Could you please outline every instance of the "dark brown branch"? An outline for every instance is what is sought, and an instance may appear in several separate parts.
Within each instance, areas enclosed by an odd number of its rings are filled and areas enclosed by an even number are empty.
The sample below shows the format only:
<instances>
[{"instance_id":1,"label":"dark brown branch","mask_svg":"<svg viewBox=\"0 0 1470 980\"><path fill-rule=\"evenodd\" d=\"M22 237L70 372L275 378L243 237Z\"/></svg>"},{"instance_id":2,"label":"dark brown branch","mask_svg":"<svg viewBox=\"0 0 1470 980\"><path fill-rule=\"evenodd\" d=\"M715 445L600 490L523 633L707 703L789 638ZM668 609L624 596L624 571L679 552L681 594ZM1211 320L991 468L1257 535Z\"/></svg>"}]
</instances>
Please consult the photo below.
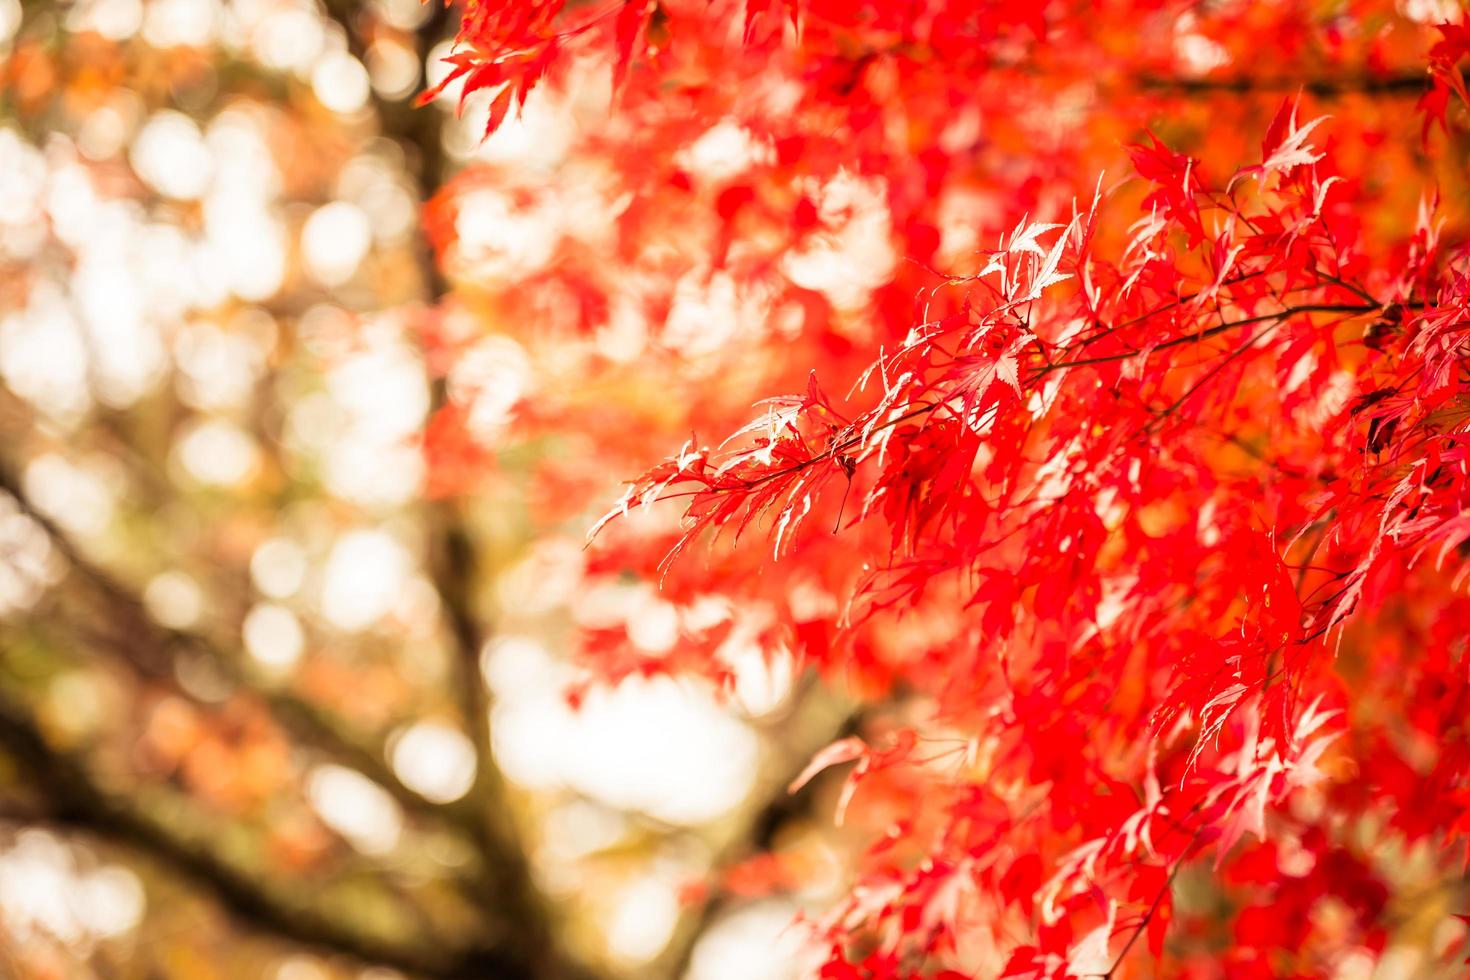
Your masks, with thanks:
<instances>
[{"instance_id":1,"label":"dark brown branch","mask_svg":"<svg viewBox=\"0 0 1470 980\"><path fill-rule=\"evenodd\" d=\"M137 593L86 556L62 529L36 506L7 462L0 459L0 489L15 499L20 508L43 528L72 571L101 601L100 623L92 623L82 632L106 647L145 676L174 686L176 656L186 652L205 657L231 684L251 690L267 704L273 717L293 736L378 783L409 811L443 821L470 833L478 826L479 816L461 800L450 804L433 803L406 787L386 762L386 747L380 742L370 743L360 736L346 736L329 714L318 707L283 692L262 691L250 683L239 662L202 634L164 627L152 621Z\"/></svg>"},{"instance_id":2,"label":"dark brown branch","mask_svg":"<svg viewBox=\"0 0 1470 980\"><path fill-rule=\"evenodd\" d=\"M1304 92L1323 99L1340 98L1355 95L1416 97L1423 94L1429 84L1428 74L1422 73L1332 78L1291 77L1271 78L1244 77L1224 78L1188 78L1153 76L1142 76L1136 79L1137 86L1145 91L1168 92L1194 95L1215 93L1230 94L1289 94Z\"/></svg>"},{"instance_id":3,"label":"dark brown branch","mask_svg":"<svg viewBox=\"0 0 1470 980\"><path fill-rule=\"evenodd\" d=\"M490 698L480 670L480 652L490 630L477 613L475 599L479 576L476 545L460 506L451 500L432 504L425 515L430 535L429 572L440 600L451 648L461 711L475 750L475 777L468 793L459 801L473 813L470 829L483 856L485 900L501 914L512 913L517 924L520 948L539 955L542 976L571 976L583 971L554 940L552 911L532 878L529 855L516 823L504 777L496 763L489 725ZM443 114L436 106L417 107L412 99L389 100L375 95L375 106L383 134L401 144L411 155L410 167L421 201L430 201L446 177L448 166L443 147ZM325 11L346 32L349 48L361 60L367 52L361 20L364 6L347 0L322 0ZM441 303L448 290L427 238L420 233L417 251L426 303ZM452 18L449 5L438 3L414 36L415 55L421 65L429 50L445 35ZM435 411L447 401L444 383L434 384L433 405Z\"/></svg>"},{"instance_id":4,"label":"dark brown branch","mask_svg":"<svg viewBox=\"0 0 1470 980\"><path fill-rule=\"evenodd\" d=\"M818 750L837 739L860 731L864 712L831 703L816 703L812 697L800 697L790 727L807 730L781 732L775 741L785 747L783 757L774 765L761 786L752 793L753 800L736 819L736 826L722 845L718 845L706 876L704 897L686 911L666 949L648 969L649 976L678 980L687 974L698 942L731 906L733 897L724 886L728 870L745 860L771 851L783 829L809 816L817 795L812 784L793 794L787 789ZM814 692L817 679L813 676L804 687Z\"/></svg>"},{"instance_id":5,"label":"dark brown branch","mask_svg":"<svg viewBox=\"0 0 1470 980\"><path fill-rule=\"evenodd\" d=\"M1333 312L1351 316L1375 312L1383 308L1380 304L1302 304L1267 314L1263 314L1222 323L1209 328L1172 339L1154 346L1151 351L1163 350L1211 338L1239 327L1269 322L1278 322L1301 314L1315 312ZM1027 381L1033 382L1056 370L1120 361L1142 355L1143 351L1126 351L1118 353L1068 361L1059 361L1043 367Z\"/></svg>"},{"instance_id":6,"label":"dark brown branch","mask_svg":"<svg viewBox=\"0 0 1470 980\"><path fill-rule=\"evenodd\" d=\"M1161 906L1164 899L1172 890L1178 875L1203 832L1203 828L1196 831L1175 862L1166 879L1139 923L1132 932L1124 946L1108 970L1101 976L1101 980L1110 980L1120 968L1139 938L1144 934Z\"/></svg>"},{"instance_id":7,"label":"dark brown branch","mask_svg":"<svg viewBox=\"0 0 1470 980\"><path fill-rule=\"evenodd\" d=\"M427 202L437 193L448 173L449 165L443 143L444 113L434 106L418 107L415 100L416 92L399 99L386 99L373 90L373 105L383 135L399 144L409 154L408 169L417 186L420 201ZM352 0L321 0L324 13L345 32L349 51L361 61L365 61L368 47L362 21L364 12L371 9L370 5ZM434 45L448 34L455 8L446 3L432 2L431 13L413 34L414 55L421 66ZM419 233L418 254L426 301L437 302L448 291L426 238Z\"/></svg>"},{"instance_id":8,"label":"dark brown branch","mask_svg":"<svg viewBox=\"0 0 1470 980\"><path fill-rule=\"evenodd\" d=\"M0 697L0 742L41 793L47 819L139 851L202 888L245 925L328 953L344 955L369 964L386 965L411 974L436 978L493 977L518 980L542 976L533 960L527 960L509 943L455 949L429 936L410 941L386 938L378 932L326 914L313 902L254 878L221 857L205 842L186 841L122 798L101 789L81 760L50 746L32 718L7 697Z\"/></svg>"},{"instance_id":9,"label":"dark brown branch","mask_svg":"<svg viewBox=\"0 0 1470 980\"><path fill-rule=\"evenodd\" d=\"M487 900L515 908L524 948L542 951L553 976L572 968L559 962L563 955L554 941L552 912L533 880L528 853L510 804L508 788L496 761L490 733L490 697L480 669L480 651L488 630L475 614L474 599L478 577L476 550L455 503L441 501L428 514L434 550L430 557L430 574L440 598L449 633L461 710L475 750L476 770L470 789L463 799L473 807L479 819L474 830L487 859Z\"/></svg>"}]
</instances>

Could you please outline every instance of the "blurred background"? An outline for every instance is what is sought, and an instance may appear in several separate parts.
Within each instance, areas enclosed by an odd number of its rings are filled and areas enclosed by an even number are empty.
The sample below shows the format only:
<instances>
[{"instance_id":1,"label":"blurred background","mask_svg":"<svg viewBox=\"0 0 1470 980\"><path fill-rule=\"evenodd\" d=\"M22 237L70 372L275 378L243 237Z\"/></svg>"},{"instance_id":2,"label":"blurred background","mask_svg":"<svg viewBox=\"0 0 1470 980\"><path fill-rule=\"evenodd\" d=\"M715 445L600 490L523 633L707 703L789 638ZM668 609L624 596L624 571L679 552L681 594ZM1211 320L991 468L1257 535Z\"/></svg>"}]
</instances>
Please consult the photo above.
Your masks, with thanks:
<instances>
[{"instance_id":1,"label":"blurred background","mask_svg":"<svg viewBox=\"0 0 1470 980\"><path fill-rule=\"evenodd\" d=\"M586 347L604 362L634 364L647 338L616 327L556 348L537 348L482 295L451 294L459 282L513 281L546 262L558 236L596 245L610 212L597 173L560 171L578 111L605 112L605 76L579 107L543 99L486 143L483 106L457 117L453 91L421 110L413 98L440 77L456 16L419 0L0 0L0 975L18 977L275 978L519 975L504 949L594 975L746 980L792 976L800 966L792 914L825 903L841 887L841 841L818 830L817 807L784 791L813 751L851 728L850 708L750 642L726 649L733 698L704 683L638 675L611 689L593 687L565 652L571 630L620 626L643 651L669 650L686 615L634 579L585 578L584 530L634 467L559 472L576 492L548 483L546 463L578 459L575 439L507 433L536 391L575 375ZM559 188L549 200L470 182L436 232L434 200L455 176L488 166ZM691 348L735 310L715 292L681 310ZM688 165L717 171L751 149L716 127ZM844 256L841 274L882 278L890 254ZM645 430L633 459L670 449ZM628 402L659 378L621 382Z\"/></svg>"}]
</instances>

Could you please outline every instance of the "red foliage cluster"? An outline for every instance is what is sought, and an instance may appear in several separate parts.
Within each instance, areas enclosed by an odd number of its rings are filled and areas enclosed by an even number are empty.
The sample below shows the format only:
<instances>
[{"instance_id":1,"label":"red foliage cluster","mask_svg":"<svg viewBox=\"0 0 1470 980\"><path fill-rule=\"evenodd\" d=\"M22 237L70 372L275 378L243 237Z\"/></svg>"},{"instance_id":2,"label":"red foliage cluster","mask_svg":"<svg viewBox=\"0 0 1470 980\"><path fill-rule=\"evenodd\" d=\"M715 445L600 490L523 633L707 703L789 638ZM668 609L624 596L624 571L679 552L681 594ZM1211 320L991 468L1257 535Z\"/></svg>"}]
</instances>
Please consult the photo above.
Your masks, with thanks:
<instances>
[{"instance_id":1,"label":"red foliage cluster","mask_svg":"<svg viewBox=\"0 0 1470 980\"><path fill-rule=\"evenodd\" d=\"M618 107L576 150L610 170L624 206L601 249L567 235L549 262L496 301L511 309L577 295L573 332L596 333L618 309L664 340L656 370L674 372L662 431L689 425L732 434L712 446L695 439L633 483L602 529L589 574L656 576L683 617L679 643L652 656L614 627L588 638L606 674L689 669L727 680L731 637L794 653L875 700L901 693L903 706L820 756L807 774L855 760L844 791L861 823L865 787L882 770L889 798L851 896L822 923L828 977L993 976L1312 976L1386 947L1393 895L1413 886L1383 856L1417 849L1463 856L1470 788L1467 544L1470 527L1470 260L1456 207L1439 207L1438 173L1466 91L1456 63L1470 50L1466 26L1419 24L1390 4L1350 2L1324 18L1309 3L1035 2L625 2L585 7L470 2L455 68L472 88L493 87L492 130L538 81L598 58L619 81ZM533 412L541 426L593 432L598 467L638 457L653 427L626 428L632 408L550 398ZM739 325L732 341L691 358L669 336L682 290L726 283ZM718 125L741 133L747 158L729 166L690 166L691 148ZM1180 874L1199 866L1210 877L1214 908L1174 909ZM673 498L679 526L615 520ZM731 415L749 388L777 391L743 427ZM718 550L709 563L680 558L697 540ZM1114 149L1130 139L1128 179Z\"/></svg>"}]
</instances>

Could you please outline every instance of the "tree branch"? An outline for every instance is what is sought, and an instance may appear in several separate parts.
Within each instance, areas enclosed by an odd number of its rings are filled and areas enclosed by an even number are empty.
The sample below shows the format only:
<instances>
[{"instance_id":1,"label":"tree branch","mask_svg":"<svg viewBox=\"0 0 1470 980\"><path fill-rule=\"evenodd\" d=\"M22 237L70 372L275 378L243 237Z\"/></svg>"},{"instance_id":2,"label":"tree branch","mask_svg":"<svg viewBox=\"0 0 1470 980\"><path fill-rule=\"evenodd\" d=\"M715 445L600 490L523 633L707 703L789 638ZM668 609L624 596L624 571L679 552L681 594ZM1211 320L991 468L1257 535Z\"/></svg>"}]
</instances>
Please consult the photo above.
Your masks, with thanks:
<instances>
[{"instance_id":1,"label":"tree branch","mask_svg":"<svg viewBox=\"0 0 1470 980\"><path fill-rule=\"evenodd\" d=\"M429 570L442 604L455 662L461 711L475 749L475 778L464 799L479 814L475 832L488 859L486 869L490 894L497 903L510 902L517 912L528 948L543 950L549 964L560 959L552 929L553 914L533 879L527 850L510 805L508 787L496 762L490 731L490 697L479 666L483 638L488 632L475 613L474 598L477 579L476 550L455 503L446 500L433 506L428 517L433 541ZM570 967L564 964L554 968L552 975Z\"/></svg>"},{"instance_id":2,"label":"tree branch","mask_svg":"<svg viewBox=\"0 0 1470 980\"><path fill-rule=\"evenodd\" d=\"M792 795L787 789L816 752L836 739L860 730L864 713L832 698L808 699L798 703L795 713L791 729L772 740L781 747L781 754L735 819L723 842L717 844L706 880L705 896L684 913L666 949L649 968L649 975L678 980L688 972L698 942L731 904L732 897L725 887L725 875L732 867L749 858L771 851L780 830L808 815L816 796L811 785Z\"/></svg>"},{"instance_id":3,"label":"tree branch","mask_svg":"<svg viewBox=\"0 0 1470 980\"><path fill-rule=\"evenodd\" d=\"M1134 80L1141 90L1192 95L1218 93L1241 94L1291 94L1304 91L1319 98L1330 99L1358 95L1373 95L1415 97L1423 94L1429 84L1427 73L1331 78L1282 77L1277 79L1248 77L1220 78L1186 78L1145 75Z\"/></svg>"},{"instance_id":4,"label":"tree branch","mask_svg":"<svg viewBox=\"0 0 1470 980\"><path fill-rule=\"evenodd\" d=\"M220 856L206 841L185 841L124 799L100 788L82 761L49 745L32 718L8 697L0 696L0 742L41 792L50 819L144 853L205 890L246 925L323 951L432 978L502 977L508 980L540 977L536 964L503 935L499 944L453 948L430 936L409 940L385 937L380 931L360 927L324 913L316 903L253 878ZM503 932L510 933L515 924L507 923Z\"/></svg>"},{"instance_id":5,"label":"tree branch","mask_svg":"<svg viewBox=\"0 0 1470 980\"><path fill-rule=\"evenodd\" d=\"M517 827L505 781L496 763L489 725L490 699L480 668L481 649L490 632L477 613L475 599L478 580L477 547L460 506L452 500L431 504L425 516L430 534L429 574L440 599L453 657L461 712L475 750L475 779L461 802L475 814L471 829L485 858L487 900L514 908L521 930L523 948L540 952L547 976L574 975L582 970L554 941L551 910L533 879L524 839ZM417 107L412 99L389 100L373 94L383 134L405 146L414 155L412 170L421 201L429 201L440 188L448 167L443 146L443 113L434 106ZM324 11L346 32L349 49L362 60L367 50L360 21L362 6L347 0L322 0ZM421 65L430 50L448 31L451 7L435 3L433 12L414 34L415 56ZM420 231L418 253L426 303L439 304L449 291L426 238ZM448 401L443 381L434 384L431 411L436 411Z\"/></svg>"},{"instance_id":6,"label":"tree branch","mask_svg":"<svg viewBox=\"0 0 1470 980\"><path fill-rule=\"evenodd\" d=\"M439 820L473 834L480 818L463 800L445 804L431 802L404 785L388 764L385 743L344 734L327 711L284 692L261 690L246 677L238 661L200 633L164 627L153 621L135 592L82 553L70 536L35 506L7 461L0 459L0 489L13 497L23 512L41 526L73 572L103 601L105 629L87 628L84 634L103 644L145 676L176 686L173 667L178 651L190 651L206 657L232 685L249 690L264 701L279 724L297 738L378 783L409 811Z\"/></svg>"}]
</instances>

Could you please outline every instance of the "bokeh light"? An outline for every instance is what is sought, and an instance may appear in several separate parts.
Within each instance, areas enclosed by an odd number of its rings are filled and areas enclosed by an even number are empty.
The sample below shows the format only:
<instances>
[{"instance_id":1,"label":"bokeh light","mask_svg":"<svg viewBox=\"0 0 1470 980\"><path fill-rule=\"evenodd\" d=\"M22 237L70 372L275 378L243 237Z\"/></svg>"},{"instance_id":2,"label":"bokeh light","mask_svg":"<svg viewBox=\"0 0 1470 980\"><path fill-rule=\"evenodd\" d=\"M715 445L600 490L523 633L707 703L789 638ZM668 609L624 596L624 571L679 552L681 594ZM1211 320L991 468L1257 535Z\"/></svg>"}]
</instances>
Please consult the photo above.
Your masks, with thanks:
<instances>
[{"instance_id":1,"label":"bokeh light","mask_svg":"<svg viewBox=\"0 0 1470 980\"><path fill-rule=\"evenodd\" d=\"M572 343L559 336L579 298L547 298L548 331L529 330L476 288L546 273L570 251L613 249L628 201L604 167L572 163L583 115L606 110L606 66L574 65L597 98L573 98L544 86L488 141L484 92L459 117L450 92L422 110L411 99L443 76L453 18L418 0L371 0L350 9L302 0L86 0L56 5L0 0L0 62L10 83L0 135L0 470L14 473L16 496L0 493L0 715L30 722L66 779L93 780L106 820L27 827L31 804L0 813L0 949L47 976L139 971L303 980L392 980L408 973L324 955L254 924L229 895L312 904L389 947L414 927L425 944L455 944L477 936L485 827L516 825L537 883L565 903L577 947L617 976L642 976L676 953L693 914L687 896L787 755L776 733L797 697L798 665L760 652L758 619L730 619L728 687L649 674L588 693L570 631L599 624L626 630L639 657L671 657L689 630L722 627L730 611L717 595L691 609L644 585L611 582L589 571L583 514L542 514L593 492L531 492L546 460L571 459L575 444L526 438L526 429L598 359L629 368L652 350L701 357L732 349L772 300L717 269L677 270L666 330L652 330L645 312L660 284L632 280ZM769 158L771 148L733 118L694 135L683 159L696 181L712 187ZM828 289L860 303L886 258L861 235L882 233L881 188L863 186L843 271ZM450 414L476 454L474 492L442 502L426 435ZM452 186L457 194L442 255L428 232L432 200ZM4 756L0 792L21 786L26 771ZM619 472L596 473L597 494L615 495ZM505 792L504 812L482 821L488 793ZM610 377L611 395L626 402L633 385ZM235 882L222 891L199 885L212 874ZM497 768L482 779L487 735Z\"/></svg>"}]
</instances>

